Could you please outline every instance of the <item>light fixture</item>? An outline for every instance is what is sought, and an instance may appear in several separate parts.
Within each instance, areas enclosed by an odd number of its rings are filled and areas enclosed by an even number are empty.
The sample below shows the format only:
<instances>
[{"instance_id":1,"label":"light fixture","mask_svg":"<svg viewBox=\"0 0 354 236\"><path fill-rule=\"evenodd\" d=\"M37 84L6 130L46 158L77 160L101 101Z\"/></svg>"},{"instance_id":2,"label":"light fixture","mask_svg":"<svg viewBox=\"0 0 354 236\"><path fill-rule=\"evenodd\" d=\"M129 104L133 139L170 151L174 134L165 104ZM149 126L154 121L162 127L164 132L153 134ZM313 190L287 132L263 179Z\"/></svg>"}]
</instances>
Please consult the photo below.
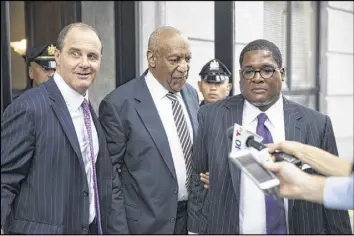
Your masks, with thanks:
<instances>
[{"instance_id":1,"label":"light fixture","mask_svg":"<svg viewBox=\"0 0 354 236\"><path fill-rule=\"evenodd\" d=\"M14 51L23 57L26 57L26 54L27 40L25 39L20 40L22 41L10 42L10 46L12 47Z\"/></svg>"}]
</instances>

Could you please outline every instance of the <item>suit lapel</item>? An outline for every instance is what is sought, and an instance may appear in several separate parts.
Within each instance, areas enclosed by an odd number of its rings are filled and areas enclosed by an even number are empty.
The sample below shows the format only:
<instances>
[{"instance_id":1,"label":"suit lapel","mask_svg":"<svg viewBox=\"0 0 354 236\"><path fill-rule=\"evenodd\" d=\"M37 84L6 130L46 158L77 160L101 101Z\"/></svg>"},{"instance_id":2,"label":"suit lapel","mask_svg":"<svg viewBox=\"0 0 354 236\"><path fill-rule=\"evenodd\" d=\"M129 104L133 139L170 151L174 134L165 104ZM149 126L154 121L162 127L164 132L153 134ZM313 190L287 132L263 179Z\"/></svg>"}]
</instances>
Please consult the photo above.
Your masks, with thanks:
<instances>
[{"instance_id":1,"label":"suit lapel","mask_svg":"<svg viewBox=\"0 0 354 236\"><path fill-rule=\"evenodd\" d=\"M181 90L181 94L186 105L187 110L190 118L193 130L193 137L196 137L197 133L197 129L198 125L197 118L198 109L192 109L195 107L193 106L195 102L192 97L187 93L189 92L185 86L184 89ZM199 108L199 105L197 104L198 105L197 108Z\"/></svg>"},{"instance_id":2,"label":"suit lapel","mask_svg":"<svg viewBox=\"0 0 354 236\"><path fill-rule=\"evenodd\" d=\"M286 140L295 141L303 143L306 143L306 129L305 125L302 120L302 114L300 110L298 105L288 100L284 97L283 100L284 118L285 138ZM294 200L290 199L288 201L288 212L289 220L291 217L291 211L294 205Z\"/></svg>"},{"instance_id":3,"label":"suit lapel","mask_svg":"<svg viewBox=\"0 0 354 236\"><path fill-rule=\"evenodd\" d=\"M227 130L230 126L232 126L236 123L240 125L242 125L244 99L241 94L236 96L232 97L225 103L225 109L226 107L223 117L223 130ZM229 169L236 198L239 203L240 197L240 184L241 172L239 168L228 159L229 161ZM229 140L228 145L228 149L227 153L229 153L230 152L232 143Z\"/></svg>"},{"instance_id":4,"label":"suit lapel","mask_svg":"<svg viewBox=\"0 0 354 236\"><path fill-rule=\"evenodd\" d=\"M95 112L90 103L90 110L93 122L95 126L97 132L99 145L99 151L96 163L96 169L99 170L104 170L100 168L104 166L104 164L106 156L105 149L106 151L106 141L104 137L105 137L101 126ZM104 173L104 171L97 171L97 172L98 179L102 179L100 178Z\"/></svg>"},{"instance_id":5,"label":"suit lapel","mask_svg":"<svg viewBox=\"0 0 354 236\"><path fill-rule=\"evenodd\" d=\"M143 124L148 131L160 154L174 178L177 180L171 152L169 145L168 139L163 125L155 105L147 86L144 78L145 74L137 81L138 84L136 88L135 94L135 98L138 102L136 110L141 119Z\"/></svg>"},{"instance_id":6,"label":"suit lapel","mask_svg":"<svg viewBox=\"0 0 354 236\"><path fill-rule=\"evenodd\" d=\"M81 152L78 139L76 133L71 117L66 104L63 97L54 80L55 79L51 79L46 83L45 83L49 96L49 97L52 101L51 105L53 110L56 115L58 120L62 127L72 147L75 152L80 164L83 173L85 173L85 170Z\"/></svg>"}]
</instances>

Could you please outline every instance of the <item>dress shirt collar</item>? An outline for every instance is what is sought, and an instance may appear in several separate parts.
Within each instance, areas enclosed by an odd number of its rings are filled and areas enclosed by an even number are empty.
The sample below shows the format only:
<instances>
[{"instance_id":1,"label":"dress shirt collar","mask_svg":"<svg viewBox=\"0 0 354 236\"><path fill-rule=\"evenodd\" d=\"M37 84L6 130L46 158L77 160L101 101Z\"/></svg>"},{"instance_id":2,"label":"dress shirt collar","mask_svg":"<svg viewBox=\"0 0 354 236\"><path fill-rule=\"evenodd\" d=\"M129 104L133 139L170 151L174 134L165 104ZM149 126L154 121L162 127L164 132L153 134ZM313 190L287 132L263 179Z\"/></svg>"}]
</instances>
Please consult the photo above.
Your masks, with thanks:
<instances>
[{"instance_id":1,"label":"dress shirt collar","mask_svg":"<svg viewBox=\"0 0 354 236\"><path fill-rule=\"evenodd\" d=\"M79 109L85 98L86 98L88 102L88 92L87 90L85 96L83 96L69 86L64 80L58 73L54 73L53 79L54 79L67 105L69 106L70 110L74 112Z\"/></svg>"},{"instance_id":2,"label":"dress shirt collar","mask_svg":"<svg viewBox=\"0 0 354 236\"><path fill-rule=\"evenodd\" d=\"M147 85L152 96L154 98L158 100L162 100L162 99L167 96L165 95L170 92L156 79L150 71L148 71L145 77ZM179 92L177 93L174 94L182 99L181 93Z\"/></svg>"},{"instance_id":3,"label":"dress shirt collar","mask_svg":"<svg viewBox=\"0 0 354 236\"><path fill-rule=\"evenodd\" d=\"M278 122L283 122L283 98L281 93L278 101L269 108L264 112L267 116L270 123L272 125L275 127ZM246 126L250 124L254 121L258 122L257 120L257 116L262 112L259 108L253 105L245 99L243 125Z\"/></svg>"}]
</instances>

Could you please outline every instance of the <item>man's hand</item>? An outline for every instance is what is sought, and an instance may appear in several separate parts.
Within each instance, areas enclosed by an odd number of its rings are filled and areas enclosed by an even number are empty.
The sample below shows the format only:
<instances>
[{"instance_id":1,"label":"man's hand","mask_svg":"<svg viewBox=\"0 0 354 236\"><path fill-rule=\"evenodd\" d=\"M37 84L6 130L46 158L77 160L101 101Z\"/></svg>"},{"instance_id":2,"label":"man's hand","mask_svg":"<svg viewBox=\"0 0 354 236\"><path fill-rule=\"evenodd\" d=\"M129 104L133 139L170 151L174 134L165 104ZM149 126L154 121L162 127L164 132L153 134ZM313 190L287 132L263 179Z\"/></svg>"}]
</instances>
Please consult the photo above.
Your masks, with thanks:
<instances>
[{"instance_id":1,"label":"man's hand","mask_svg":"<svg viewBox=\"0 0 354 236\"><path fill-rule=\"evenodd\" d=\"M206 174L202 173L200 173L200 179L203 183L204 181L204 188L207 189L209 188L209 172L204 173Z\"/></svg>"}]
</instances>

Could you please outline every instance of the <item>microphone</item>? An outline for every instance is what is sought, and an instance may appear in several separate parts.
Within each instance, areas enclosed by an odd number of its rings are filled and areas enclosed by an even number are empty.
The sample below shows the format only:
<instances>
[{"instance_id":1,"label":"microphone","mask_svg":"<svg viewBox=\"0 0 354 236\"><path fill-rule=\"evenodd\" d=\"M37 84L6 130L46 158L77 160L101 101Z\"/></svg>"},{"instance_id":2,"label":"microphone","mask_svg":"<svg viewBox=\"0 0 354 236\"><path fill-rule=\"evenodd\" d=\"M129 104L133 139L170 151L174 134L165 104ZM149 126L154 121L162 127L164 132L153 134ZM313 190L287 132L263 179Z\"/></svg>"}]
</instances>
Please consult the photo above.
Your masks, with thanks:
<instances>
[{"instance_id":1,"label":"microphone","mask_svg":"<svg viewBox=\"0 0 354 236\"><path fill-rule=\"evenodd\" d=\"M266 194L271 194L276 191L277 188L280 184L280 180L276 176L276 175L269 170L263 167L260 162L266 158L272 161L268 152L266 148L259 151L254 148L246 146L246 141L250 134L253 138L252 133L241 127L236 124L231 128L230 132L228 128L227 134L230 138L230 133L233 140L231 150L229 154L229 159L233 165L235 165L256 184L256 186L262 190ZM255 135L254 138L262 141L262 137Z\"/></svg>"},{"instance_id":2,"label":"microphone","mask_svg":"<svg viewBox=\"0 0 354 236\"><path fill-rule=\"evenodd\" d=\"M255 134L241 126L235 123L235 124L227 129L227 134L229 138L233 140L233 144L237 150L239 150L247 147L251 147L250 152L254 154L255 156L259 156L264 160L268 161L270 157L265 145L260 142L264 139L260 135ZM300 160L294 156L283 152L275 152L273 153L276 162L282 161L286 161L294 164L299 167L302 165ZM256 155L255 155L254 151L256 150L260 152Z\"/></svg>"}]
</instances>

